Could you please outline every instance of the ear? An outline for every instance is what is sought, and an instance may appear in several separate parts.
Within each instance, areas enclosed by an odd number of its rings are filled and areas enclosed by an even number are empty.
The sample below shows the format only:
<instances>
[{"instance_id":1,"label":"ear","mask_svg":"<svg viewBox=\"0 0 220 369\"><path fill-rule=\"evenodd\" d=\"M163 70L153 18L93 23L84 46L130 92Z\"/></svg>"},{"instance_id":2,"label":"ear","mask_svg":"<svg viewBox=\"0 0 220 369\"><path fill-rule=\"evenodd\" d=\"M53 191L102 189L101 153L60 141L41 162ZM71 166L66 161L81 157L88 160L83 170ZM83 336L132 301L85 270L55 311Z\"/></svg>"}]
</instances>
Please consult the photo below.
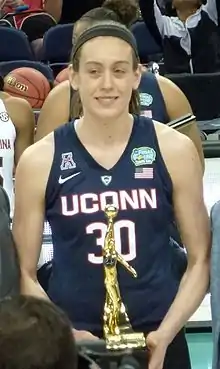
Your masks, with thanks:
<instances>
[{"instance_id":1,"label":"ear","mask_svg":"<svg viewBox=\"0 0 220 369\"><path fill-rule=\"evenodd\" d=\"M140 64L138 64L138 66L136 70L134 72L134 77L133 90L137 90L139 86L141 80L142 74L142 65Z\"/></svg>"},{"instance_id":2,"label":"ear","mask_svg":"<svg viewBox=\"0 0 220 369\"><path fill-rule=\"evenodd\" d=\"M69 80L71 85L73 89L73 90L77 91L78 89L78 82L79 78L78 77L78 73L73 69L72 65L69 65L68 70L69 68Z\"/></svg>"}]
</instances>

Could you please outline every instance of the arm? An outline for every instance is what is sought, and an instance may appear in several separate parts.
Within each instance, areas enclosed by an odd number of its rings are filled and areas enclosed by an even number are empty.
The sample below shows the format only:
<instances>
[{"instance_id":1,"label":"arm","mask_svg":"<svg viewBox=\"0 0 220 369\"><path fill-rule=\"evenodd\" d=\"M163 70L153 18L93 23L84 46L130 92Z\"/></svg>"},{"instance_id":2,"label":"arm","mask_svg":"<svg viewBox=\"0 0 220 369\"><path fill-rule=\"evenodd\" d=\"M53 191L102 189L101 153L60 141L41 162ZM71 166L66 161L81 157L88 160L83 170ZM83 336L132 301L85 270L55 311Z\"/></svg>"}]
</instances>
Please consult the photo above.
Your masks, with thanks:
<instances>
[{"instance_id":1,"label":"arm","mask_svg":"<svg viewBox=\"0 0 220 369\"><path fill-rule=\"evenodd\" d=\"M12 232L17 250L20 264L21 282L21 294L26 295L31 295L40 298L49 300L49 298L38 282L37 277L37 266L40 255L45 214L45 191L50 170L53 158L52 145L51 141L52 135L28 148L22 156L17 167L15 183L15 209ZM80 340L85 339L98 339L89 332L73 330L75 338Z\"/></svg>"},{"instance_id":2,"label":"arm","mask_svg":"<svg viewBox=\"0 0 220 369\"><path fill-rule=\"evenodd\" d=\"M45 149L45 145L40 145L36 144L26 150L22 156L17 167L15 182L15 210L13 222L13 227L12 231L18 254L21 272L21 293L27 295L31 295L42 298L49 299L41 287L37 279L37 266L41 250L44 219L44 198L47 179L45 174L41 175L50 169L45 165L45 157L48 157L48 153Z\"/></svg>"},{"instance_id":3,"label":"arm","mask_svg":"<svg viewBox=\"0 0 220 369\"><path fill-rule=\"evenodd\" d=\"M162 14L159 7L158 6L156 0L139 0L139 4L142 16L143 19L147 27L157 43L160 45L162 44L162 38L163 40L165 34L172 34L173 24L172 20L170 17L163 15Z\"/></svg>"},{"instance_id":4,"label":"arm","mask_svg":"<svg viewBox=\"0 0 220 369\"><path fill-rule=\"evenodd\" d=\"M192 109L186 97L179 87L175 85L172 81L167 78L161 76L157 76L158 80L159 86L163 96L168 116L170 121L180 118L188 114L193 114ZM201 139L199 129L196 122L194 122L182 128L181 132L190 138L193 142L198 152L202 166L204 172L204 157ZM175 95L175 100L173 99Z\"/></svg>"},{"instance_id":5,"label":"arm","mask_svg":"<svg viewBox=\"0 0 220 369\"><path fill-rule=\"evenodd\" d=\"M34 114L29 104L26 100L18 98L8 98L10 99L5 101L8 109L9 114L14 124L16 129L15 152L15 164L17 165L19 159L22 154L26 148L33 144L34 138L34 133L35 121Z\"/></svg>"},{"instance_id":6,"label":"arm","mask_svg":"<svg viewBox=\"0 0 220 369\"><path fill-rule=\"evenodd\" d=\"M40 139L44 137L58 127L65 123L69 121L69 110L70 92L70 88L69 81L66 81L53 88L47 97L44 103L42 108L38 119L36 133L35 138L35 142L39 141Z\"/></svg>"},{"instance_id":7,"label":"arm","mask_svg":"<svg viewBox=\"0 0 220 369\"><path fill-rule=\"evenodd\" d=\"M44 8L45 12L46 12L52 16L57 22L59 22L61 15L62 12L63 0L44 0Z\"/></svg>"},{"instance_id":8,"label":"arm","mask_svg":"<svg viewBox=\"0 0 220 369\"><path fill-rule=\"evenodd\" d=\"M203 186L201 166L199 164L198 156L193 144L185 137L175 132L176 140L173 134L172 143L173 149L167 161L167 166L173 182L173 201L175 214L183 243L187 249L188 263L187 269L182 279L178 292L174 301L159 328L162 337L165 337L166 342L170 343L182 327L186 324L188 320L200 305L207 291L209 283L210 255L211 236L209 220L203 198ZM175 155L173 155L174 151L174 144L173 140L175 140Z\"/></svg>"}]
</instances>

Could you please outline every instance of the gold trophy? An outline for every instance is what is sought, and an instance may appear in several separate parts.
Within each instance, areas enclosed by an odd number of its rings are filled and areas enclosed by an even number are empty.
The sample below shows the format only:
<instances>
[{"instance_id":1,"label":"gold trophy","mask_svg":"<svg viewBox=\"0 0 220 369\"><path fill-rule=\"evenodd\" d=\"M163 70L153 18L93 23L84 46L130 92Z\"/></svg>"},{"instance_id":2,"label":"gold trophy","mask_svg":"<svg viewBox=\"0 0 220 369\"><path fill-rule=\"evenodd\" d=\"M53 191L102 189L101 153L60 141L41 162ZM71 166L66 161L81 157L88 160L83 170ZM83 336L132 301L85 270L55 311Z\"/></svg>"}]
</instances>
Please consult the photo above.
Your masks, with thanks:
<instances>
[{"instance_id":1,"label":"gold trophy","mask_svg":"<svg viewBox=\"0 0 220 369\"><path fill-rule=\"evenodd\" d=\"M131 325L124 305L121 297L117 275L117 262L121 263L136 279L137 273L122 257L116 250L115 246L114 229L114 224L113 219L117 216L118 210L114 205L107 205L105 209L105 214L107 218L107 229L104 242L103 253L103 261L104 267L106 296L104 308L104 317L103 315L104 323L104 335L107 349L114 350L134 349L133 348L139 349L146 347L146 340L144 334L134 332Z\"/></svg>"}]
</instances>

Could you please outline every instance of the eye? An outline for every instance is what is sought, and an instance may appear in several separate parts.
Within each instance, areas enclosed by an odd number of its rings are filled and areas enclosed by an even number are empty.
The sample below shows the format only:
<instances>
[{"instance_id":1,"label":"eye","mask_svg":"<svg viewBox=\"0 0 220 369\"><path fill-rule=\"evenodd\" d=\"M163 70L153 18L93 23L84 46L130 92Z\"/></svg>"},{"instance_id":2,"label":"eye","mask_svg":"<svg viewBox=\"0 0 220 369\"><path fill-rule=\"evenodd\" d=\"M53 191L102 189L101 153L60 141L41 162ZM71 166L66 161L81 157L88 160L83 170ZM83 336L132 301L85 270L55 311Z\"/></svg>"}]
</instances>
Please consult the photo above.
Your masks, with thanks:
<instances>
[{"instance_id":1,"label":"eye","mask_svg":"<svg viewBox=\"0 0 220 369\"><path fill-rule=\"evenodd\" d=\"M89 70L89 74L94 75L98 74L98 70L94 69L90 69L92 70Z\"/></svg>"},{"instance_id":2,"label":"eye","mask_svg":"<svg viewBox=\"0 0 220 369\"><path fill-rule=\"evenodd\" d=\"M114 71L116 75L119 75L120 76L125 74L125 70L119 69L115 69L115 71Z\"/></svg>"}]
</instances>

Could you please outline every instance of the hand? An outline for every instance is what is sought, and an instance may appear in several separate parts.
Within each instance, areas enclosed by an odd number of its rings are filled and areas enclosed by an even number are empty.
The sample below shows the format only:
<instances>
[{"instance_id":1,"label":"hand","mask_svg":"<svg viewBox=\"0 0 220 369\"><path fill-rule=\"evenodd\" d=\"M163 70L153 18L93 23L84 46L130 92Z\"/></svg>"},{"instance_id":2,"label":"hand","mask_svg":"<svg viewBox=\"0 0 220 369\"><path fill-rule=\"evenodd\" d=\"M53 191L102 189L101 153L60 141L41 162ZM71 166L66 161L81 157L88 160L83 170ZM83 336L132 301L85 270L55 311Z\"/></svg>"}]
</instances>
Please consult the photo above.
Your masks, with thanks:
<instances>
[{"instance_id":1,"label":"hand","mask_svg":"<svg viewBox=\"0 0 220 369\"><path fill-rule=\"evenodd\" d=\"M95 336L91 333L87 331L82 330L78 330L74 329L72 331L75 339L76 341L89 340L99 340L99 338Z\"/></svg>"},{"instance_id":2,"label":"hand","mask_svg":"<svg viewBox=\"0 0 220 369\"><path fill-rule=\"evenodd\" d=\"M159 331L153 331L147 335L146 341L147 347L149 351L149 364L148 369L163 369L164 361L168 345L166 341L161 336Z\"/></svg>"}]
</instances>

